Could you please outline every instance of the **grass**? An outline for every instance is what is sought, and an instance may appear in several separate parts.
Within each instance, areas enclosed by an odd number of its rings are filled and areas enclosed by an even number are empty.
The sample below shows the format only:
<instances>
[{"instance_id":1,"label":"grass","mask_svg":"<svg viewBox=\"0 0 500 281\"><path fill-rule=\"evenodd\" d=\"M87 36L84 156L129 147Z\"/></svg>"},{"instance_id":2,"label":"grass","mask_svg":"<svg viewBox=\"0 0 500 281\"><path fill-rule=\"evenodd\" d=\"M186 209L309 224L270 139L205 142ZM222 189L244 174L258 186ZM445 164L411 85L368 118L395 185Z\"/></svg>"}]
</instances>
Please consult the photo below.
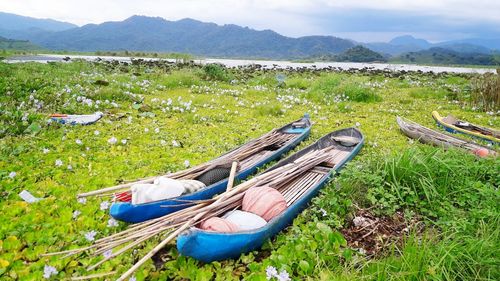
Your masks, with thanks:
<instances>
[{"instance_id":1,"label":"grass","mask_svg":"<svg viewBox=\"0 0 500 281\"><path fill-rule=\"evenodd\" d=\"M498 116L474 110L461 99L470 83L470 77L455 75L429 75L410 73L395 77L379 74L319 73L315 72L287 73L284 87L276 88L276 72L223 70L233 81L218 78L219 69L213 70L212 77L198 67L168 67L149 65L112 66L104 63L75 62L67 64L0 64L0 94L0 122L0 280L42 280L45 265L54 266L58 272L51 280L59 280L86 274L85 266L98 259L83 255L74 259L54 257L39 257L43 253L87 245L84 235L93 229L99 238L126 228L126 224L108 228L108 211L99 209L104 198L93 198L82 204L75 200L76 194L112 185L121 180L139 178L182 169L186 160L195 165L211 159L248 140L309 113L314 122L311 137L296 149L300 149L332 130L357 125L365 135L367 143L361 152L288 228L263 246L262 250L243 255L238 259L204 264L178 255L174 247L167 247L164 265L156 269L151 261L134 275L139 280L241 280L266 280L266 267L272 266L288 272L293 279L314 280L498 280L499 211L498 207L499 161L495 159L479 159L453 150L448 152L411 142L398 131L394 117L401 115L435 129L430 113L434 109L489 127L500 127ZM392 245L382 257L371 259L348 247L340 231L351 218L356 206L371 208L379 215L386 215L400 209L409 217L419 218L426 227L423 235L411 234L402 245ZM88 126L65 126L45 123L49 113L88 113L102 110L107 115L96 124ZM142 248L106 263L96 272L123 271L155 244L150 241ZM17 196L23 189L44 200L28 205ZM113 145L107 142L112 136L119 140ZM458 95L443 95L451 91ZM181 146L171 145L176 140Z\"/></svg>"}]
</instances>

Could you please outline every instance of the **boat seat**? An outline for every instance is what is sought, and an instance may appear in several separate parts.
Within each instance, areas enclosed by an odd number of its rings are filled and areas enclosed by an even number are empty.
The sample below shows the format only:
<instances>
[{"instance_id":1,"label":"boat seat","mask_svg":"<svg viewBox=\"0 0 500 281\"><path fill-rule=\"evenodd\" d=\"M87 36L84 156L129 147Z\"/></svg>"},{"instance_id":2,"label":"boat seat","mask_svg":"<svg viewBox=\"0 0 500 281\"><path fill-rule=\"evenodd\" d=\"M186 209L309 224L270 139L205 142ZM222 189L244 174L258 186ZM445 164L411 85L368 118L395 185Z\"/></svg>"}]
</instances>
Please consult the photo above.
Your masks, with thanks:
<instances>
[{"instance_id":1,"label":"boat seat","mask_svg":"<svg viewBox=\"0 0 500 281\"><path fill-rule=\"evenodd\" d=\"M444 117L442 120L446 123L453 125L455 125L459 120L452 115L447 115L449 116Z\"/></svg>"},{"instance_id":2,"label":"boat seat","mask_svg":"<svg viewBox=\"0 0 500 281\"><path fill-rule=\"evenodd\" d=\"M332 137L333 140L345 146L354 146L360 143L360 139L356 138L357 137L345 136L336 136Z\"/></svg>"}]
</instances>

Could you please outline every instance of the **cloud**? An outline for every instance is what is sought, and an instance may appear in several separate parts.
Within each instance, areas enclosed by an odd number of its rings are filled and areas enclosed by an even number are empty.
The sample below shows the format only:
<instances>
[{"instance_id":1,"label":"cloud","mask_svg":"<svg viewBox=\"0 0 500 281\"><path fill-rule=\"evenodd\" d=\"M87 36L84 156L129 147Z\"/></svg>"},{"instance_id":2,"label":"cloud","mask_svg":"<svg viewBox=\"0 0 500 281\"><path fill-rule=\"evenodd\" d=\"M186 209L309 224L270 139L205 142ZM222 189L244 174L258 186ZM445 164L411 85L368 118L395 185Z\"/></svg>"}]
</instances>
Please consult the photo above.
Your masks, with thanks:
<instances>
[{"instance_id":1,"label":"cloud","mask_svg":"<svg viewBox=\"0 0 500 281\"><path fill-rule=\"evenodd\" d=\"M52 18L78 24L97 23L122 20L134 14L163 17L169 20L176 20L188 17L200 20L224 24L232 23L257 29L272 29L287 36L299 36L315 34L367 34L392 34L407 33L431 36L437 40L447 37L462 37L483 35L498 36L500 23L500 1L477 0L473 2L464 0L419 0L415 1L391 0L359 0L355 1L343 0L219 0L181 0L177 1L151 0L134 1L130 0L64 0L15 0L0 0L0 11L41 18Z\"/></svg>"}]
</instances>

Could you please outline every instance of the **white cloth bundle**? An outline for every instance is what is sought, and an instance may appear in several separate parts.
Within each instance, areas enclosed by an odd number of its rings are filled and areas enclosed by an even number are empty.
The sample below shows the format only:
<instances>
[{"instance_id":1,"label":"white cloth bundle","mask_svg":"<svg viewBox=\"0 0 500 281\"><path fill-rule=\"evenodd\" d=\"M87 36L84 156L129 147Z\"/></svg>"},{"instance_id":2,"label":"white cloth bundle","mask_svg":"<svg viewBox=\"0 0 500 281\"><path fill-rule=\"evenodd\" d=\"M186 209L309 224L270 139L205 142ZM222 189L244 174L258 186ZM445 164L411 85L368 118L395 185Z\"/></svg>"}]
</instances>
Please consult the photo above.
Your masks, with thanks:
<instances>
[{"instance_id":1,"label":"white cloth bundle","mask_svg":"<svg viewBox=\"0 0 500 281\"><path fill-rule=\"evenodd\" d=\"M267 223L263 218L257 215L252 213L239 210L235 210L225 214L222 218L223 218L233 223L238 226L239 230L245 231L246 230L251 230L259 228L263 226Z\"/></svg>"},{"instance_id":2,"label":"white cloth bundle","mask_svg":"<svg viewBox=\"0 0 500 281\"><path fill-rule=\"evenodd\" d=\"M155 180L153 184L136 184L131 186L132 198L132 204L142 204L177 197L188 192L192 192L200 189L206 186L202 183L194 180L177 180L165 177L160 177Z\"/></svg>"}]
</instances>

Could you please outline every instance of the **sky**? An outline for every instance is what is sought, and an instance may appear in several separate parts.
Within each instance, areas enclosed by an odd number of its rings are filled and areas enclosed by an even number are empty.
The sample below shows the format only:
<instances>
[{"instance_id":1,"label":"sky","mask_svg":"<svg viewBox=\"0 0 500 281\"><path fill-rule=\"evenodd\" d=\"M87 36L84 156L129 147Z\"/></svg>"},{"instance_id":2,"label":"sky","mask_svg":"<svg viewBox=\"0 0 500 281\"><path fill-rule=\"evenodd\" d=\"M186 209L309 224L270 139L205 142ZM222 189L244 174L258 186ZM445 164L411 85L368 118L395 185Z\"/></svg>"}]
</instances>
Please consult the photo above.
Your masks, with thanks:
<instances>
[{"instance_id":1,"label":"sky","mask_svg":"<svg viewBox=\"0 0 500 281\"><path fill-rule=\"evenodd\" d=\"M79 25L123 20L133 15L159 16L169 20L188 18L220 24L235 24L260 30L270 29L287 36L296 37L310 35L331 35L363 42L385 42L396 36L408 34L434 42L477 37L488 38L500 38L500 0L414 0L410 1L394 0L231 0L143 0L139 1L121 0L0 0L0 11L38 18L50 18Z\"/></svg>"}]
</instances>

